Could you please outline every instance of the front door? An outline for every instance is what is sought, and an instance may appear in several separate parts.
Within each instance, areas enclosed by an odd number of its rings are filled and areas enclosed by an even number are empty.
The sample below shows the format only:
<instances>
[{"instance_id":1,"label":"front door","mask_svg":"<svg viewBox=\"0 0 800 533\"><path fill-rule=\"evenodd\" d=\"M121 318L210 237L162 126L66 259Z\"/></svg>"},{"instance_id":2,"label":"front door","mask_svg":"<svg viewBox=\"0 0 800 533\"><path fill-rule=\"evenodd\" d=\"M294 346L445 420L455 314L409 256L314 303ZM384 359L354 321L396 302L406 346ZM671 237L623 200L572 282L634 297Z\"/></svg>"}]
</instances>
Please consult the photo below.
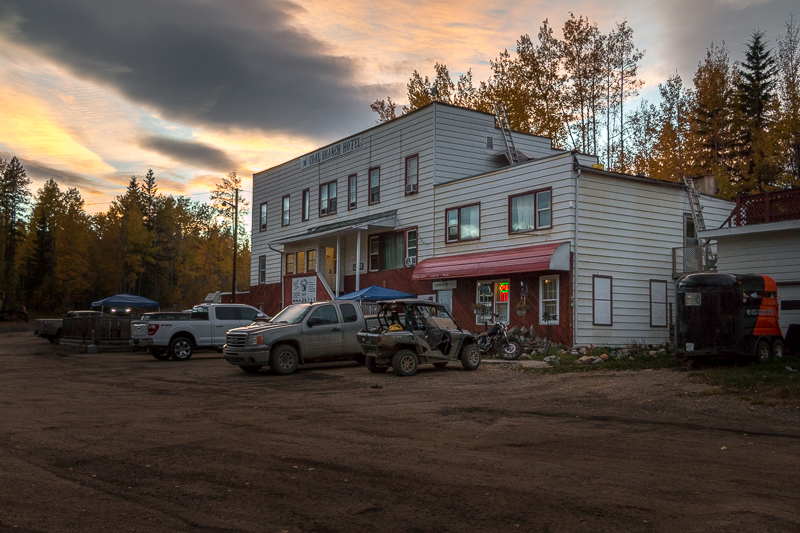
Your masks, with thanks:
<instances>
[{"instance_id":1,"label":"front door","mask_svg":"<svg viewBox=\"0 0 800 533\"><path fill-rule=\"evenodd\" d=\"M303 328L304 360L322 359L340 354L343 349L343 330L336 309L333 305L323 305L316 308L304 322Z\"/></svg>"},{"instance_id":2,"label":"front door","mask_svg":"<svg viewBox=\"0 0 800 533\"><path fill-rule=\"evenodd\" d=\"M445 306L448 311L452 316L453 313L452 308L453 290L438 290L437 293L437 301Z\"/></svg>"},{"instance_id":3,"label":"front door","mask_svg":"<svg viewBox=\"0 0 800 533\"><path fill-rule=\"evenodd\" d=\"M336 270L337 254L336 247L325 247L325 279L332 291L336 292ZM340 292L342 287L340 286Z\"/></svg>"}]
</instances>

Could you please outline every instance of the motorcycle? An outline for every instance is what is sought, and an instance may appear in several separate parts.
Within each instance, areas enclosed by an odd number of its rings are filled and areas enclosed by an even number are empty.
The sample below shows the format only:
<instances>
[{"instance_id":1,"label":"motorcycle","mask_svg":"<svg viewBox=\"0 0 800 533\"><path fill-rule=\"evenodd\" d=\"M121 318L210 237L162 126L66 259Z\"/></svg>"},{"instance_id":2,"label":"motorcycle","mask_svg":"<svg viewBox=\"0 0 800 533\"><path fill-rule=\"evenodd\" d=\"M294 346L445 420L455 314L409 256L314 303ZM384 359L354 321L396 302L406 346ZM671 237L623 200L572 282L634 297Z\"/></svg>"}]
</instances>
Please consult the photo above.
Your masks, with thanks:
<instances>
[{"instance_id":1,"label":"motorcycle","mask_svg":"<svg viewBox=\"0 0 800 533\"><path fill-rule=\"evenodd\" d=\"M493 356L496 354L505 360L511 361L519 359L522 354L523 349L520 343L509 338L507 332L507 324L497 322L488 329L488 323L484 322L485 331L480 333L476 341L477 346L482 355ZM499 315L493 314L494 318L499 318Z\"/></svg>"}]
</instances>

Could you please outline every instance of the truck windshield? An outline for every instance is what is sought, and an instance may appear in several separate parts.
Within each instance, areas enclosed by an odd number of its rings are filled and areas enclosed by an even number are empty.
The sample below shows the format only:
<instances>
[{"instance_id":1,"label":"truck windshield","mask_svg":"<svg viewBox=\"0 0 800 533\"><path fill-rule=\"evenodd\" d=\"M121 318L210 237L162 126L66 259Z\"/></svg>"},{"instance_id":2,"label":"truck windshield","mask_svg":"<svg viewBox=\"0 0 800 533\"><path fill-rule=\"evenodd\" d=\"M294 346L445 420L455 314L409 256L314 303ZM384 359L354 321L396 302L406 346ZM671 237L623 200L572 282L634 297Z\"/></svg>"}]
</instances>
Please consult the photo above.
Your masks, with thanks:
<instances>
[{"instance_id":1,"label":"truck windshield","mask_svg":"<svg viewBox=\"0 0 800 533\"><path fill-rule=\"evenodd\" d=\"M292 305L286 307L270 320L271 323L279 323L298 324L304 319L311 307L307 304L298 304Z\"/></svg>"}]
</instances>

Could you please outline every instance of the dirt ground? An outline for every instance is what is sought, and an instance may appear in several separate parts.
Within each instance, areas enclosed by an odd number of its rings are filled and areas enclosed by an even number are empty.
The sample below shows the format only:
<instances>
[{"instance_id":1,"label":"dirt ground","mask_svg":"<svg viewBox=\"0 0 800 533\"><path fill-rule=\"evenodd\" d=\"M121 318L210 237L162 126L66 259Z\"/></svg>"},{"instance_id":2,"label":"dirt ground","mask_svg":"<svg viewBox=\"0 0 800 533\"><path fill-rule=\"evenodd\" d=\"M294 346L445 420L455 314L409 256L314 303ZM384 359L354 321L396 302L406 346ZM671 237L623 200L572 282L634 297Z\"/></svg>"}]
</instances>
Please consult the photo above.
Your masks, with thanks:
<instances>
[{"instance_id":1,"label":"dirt ground","mask_svg":"<svg viewBox=\"0 0 800 533\"><path fill-rule=\"evenodd\" d=\"M601 372L546 375L487 364L470 373L453 364L442 370L424 366L415 378L375 375L352 363L318 365L285 377L245 374L214 353L199 353L187 362L159 362L144 353L60 354L29 331L0 332L0 531L159 531L258 532L398 531L417 532L470 531L771 531L800 531L800 410L756 406L712 393L677 371Z\"/></svg>"}]
</instances>

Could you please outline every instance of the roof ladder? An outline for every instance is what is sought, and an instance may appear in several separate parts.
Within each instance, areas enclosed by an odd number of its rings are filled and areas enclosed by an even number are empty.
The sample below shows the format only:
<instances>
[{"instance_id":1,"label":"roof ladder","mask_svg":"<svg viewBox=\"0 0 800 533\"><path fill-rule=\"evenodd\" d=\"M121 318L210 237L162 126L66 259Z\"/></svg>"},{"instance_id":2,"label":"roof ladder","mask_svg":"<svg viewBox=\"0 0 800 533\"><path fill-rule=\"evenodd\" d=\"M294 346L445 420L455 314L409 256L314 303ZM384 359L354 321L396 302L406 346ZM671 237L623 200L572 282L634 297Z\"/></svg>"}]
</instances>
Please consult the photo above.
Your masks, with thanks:
<instances>
[{"instance_id":1,"label":"roof ladder","mask_svg":"<svg viewBox=\"0 0 800 533\"><path fill-rule=\"evenodd\" d=\"M520 163L519 155L514 144L513 138L510 130L503 102L499 100L494 100L494 107L495 117L500 128L503 134L503 138L509 161L512 166L516 165Z\"/></svg>"},{"instance_id":2,"label":"roof ladder","mask_svg":"<svg viewBox=\"0 0 800 533\"><path fill-rule=\"evenodd\" d=\"M696 231L705 231L706 229L701 206L698 193L693 180L688 178L684 175L681 175L686 188L692 216Z\"/></svg>"},{"instance_id":3,"label":"roof ladder","mask_svg":"<svg viewBox=\"0 0 800 533\"><path fill-rule=\"evenodd\" d=\"M702 211L699 195L692 179L682 175L683 181L686 187L687 196L689 201L692 217L695 227L696 232L706 231L706 227ZM717 256L713 249L709 240L705 238L705 242L700 243L703 256L702 263L705 271L716 271L717 261Z\"/></svg>"}]
</instances>

